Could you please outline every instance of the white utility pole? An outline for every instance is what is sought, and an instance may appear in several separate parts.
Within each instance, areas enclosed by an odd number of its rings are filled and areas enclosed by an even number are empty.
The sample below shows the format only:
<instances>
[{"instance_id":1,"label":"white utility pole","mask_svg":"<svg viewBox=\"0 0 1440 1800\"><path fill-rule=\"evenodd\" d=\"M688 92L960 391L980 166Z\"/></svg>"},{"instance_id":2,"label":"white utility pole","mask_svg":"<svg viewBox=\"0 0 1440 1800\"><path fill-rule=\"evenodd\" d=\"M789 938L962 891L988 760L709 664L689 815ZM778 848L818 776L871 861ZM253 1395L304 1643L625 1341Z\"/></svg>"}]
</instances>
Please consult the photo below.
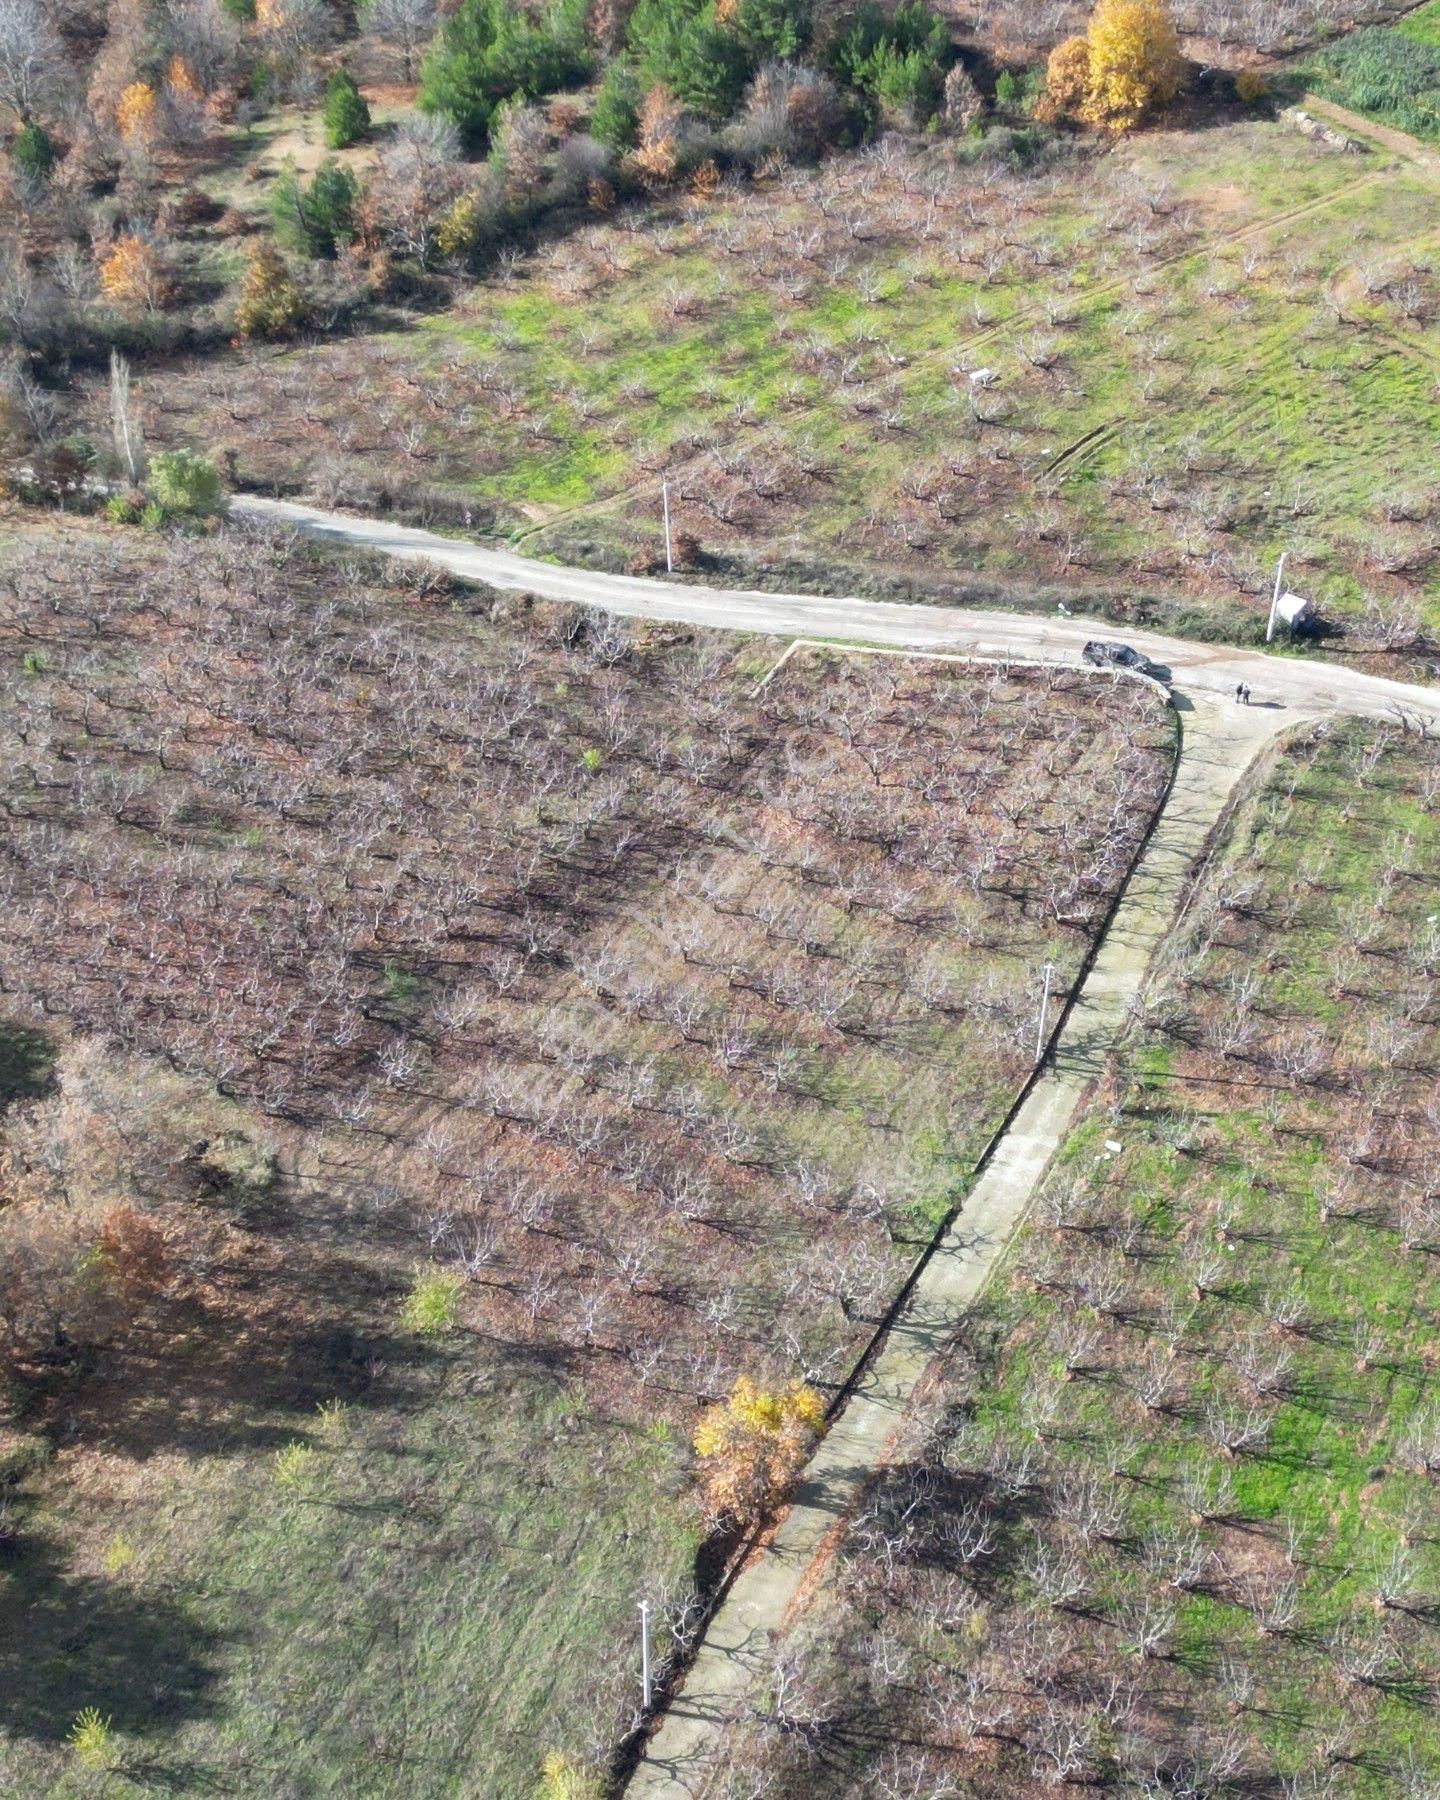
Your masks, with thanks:
<instances>
[{"instance_id":1,"label":"white utility pole","mask_svg":"<svg viewBox=\"0 0 1440 1800\"><path fill-rule=\"evenodd\" d=\"M1273 639L1277 611L1282 592L1283 572L1288 552L1284 552L1280 555L1271 607L1268 619L1265 642L1270 643Z\"/></svg>"},{"instance_id":2,"label":"white utility pole","mask_svg":"<svg viewBox=\"0 0 1440 1800\"><path fill-rule=\"evenodd\" d=\"M673 572L673 563L669 504L668 497L668 479L662 481L662 499L664 518L665 543L667 572Z\"/></svg>"},{"instance_id":3,"label":"white utility pole","mask_svg":"<svg viewBox=\"0 0 1440 1800\"><path fill-rule=\"evenodd\" d=\"M1053 965L1047 962L1044 969L1044 979L1041 1005L1038 1024L1034 1061L1035 1066L1039 1065L1043 1057L1046 1038L1046 1030L1051 981L1053 972Z\"/></svg>"},{"instance_id":4,"label":"white utility pole","mask_svg":"<svg viewBox=\"0 0 1440 1800\"><path fill-rule=\"evenodd\" d=\"M639 1604L641 1624L642 1654L642 1678L643 1706L646 1713L651 1710L653 1699L653 1688L650 1637L650 1602L642 1600Z\"/></svg>"}]
</instances>

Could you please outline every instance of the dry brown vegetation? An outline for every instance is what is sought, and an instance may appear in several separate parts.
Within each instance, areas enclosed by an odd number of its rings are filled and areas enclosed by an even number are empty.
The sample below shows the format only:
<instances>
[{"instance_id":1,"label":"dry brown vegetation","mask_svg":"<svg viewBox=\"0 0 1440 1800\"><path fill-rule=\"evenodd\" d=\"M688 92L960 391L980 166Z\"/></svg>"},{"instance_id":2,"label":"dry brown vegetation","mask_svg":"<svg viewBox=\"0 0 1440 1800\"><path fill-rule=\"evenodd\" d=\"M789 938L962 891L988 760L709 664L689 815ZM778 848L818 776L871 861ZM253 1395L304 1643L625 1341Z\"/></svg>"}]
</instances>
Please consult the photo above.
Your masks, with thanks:
<instances>
[{"instance_id":1,"label":"dry brown vegetation","mask_svg":"<svg viewBox=\"0 0 1440 1800\"><path fill-rule=\"evenodd\" d=\"M713 1397L737 1372L725 1336L763 1318L774 1352L809 1375L835 1371L837 1354L893 1283L903 1240L942 1200L995 1104L1022 1076L1038 954L1053 952L1068 980L1142 832L1161 772L1152 702L1070 676L981 677L889 658L795 659L757 696L736 683L729 646L637 637L623 624L543 607L505 622L500 603L469 603L463 630L422 594L407 621L382 615L362 569L311 570L297 549L239 535L201 553L177 543L132 587L126 551L96 539L84 574L40 551L16 569L8 631L29 664L14 693L12 755L26 775L11 797L5 986L17 1001L202 1074L276 1118L345 1132L344 1164L373 1182L384 1164L413 1229L474 1279L492 1329L617 1374ZM1107 730L1093 739L1076 704L1107 707Z\"/></svg>"},{"instance_id":2,"label":"dry brown vegetation","mask_svg":"<svg viewBox=\"0 0 1440 1800\"><path fill-rule=\"evenodd\" d=\"M575 1396L593 1472L548 1498L550 1543L625 1497L606 1484L607 1440L637 1434L666 1465L652 1528L685 1543L700 1527L683 1451L693 1419L742 1373L834 1386L1027 1070L1041 960L1067 989L1150 816L1168 765L1169 721L1148 693L1092 678L877 656L794 655L761 687L782 646L638 629L593 614L455 589L430 570L387 571L239 529L204 540L82 530L35 539L9 562L3 593L8 785L0 964L6 1020L64 1043L56 1091L16 1100L6 1117L5 1272L17 1283L54 1247L90 1271L59 1333L28 1320L11 1330L16 1402L34 1427L59 1422L116 1460L198 1454L247 1458L336 1394L391 1422L368 1450L352 1435L358 1479L382 1482L396 1436L425 1429L421 1401L440 1370L514 1401L502 1428L523 1446L528 1395ZM497 1772L559 1737L599 1755L632 1721L622 1644L594 1665L584 1715L553 1710L590 1669L530 1659L524 1730L497 1711ZM418 1353L402 1290L440 1275L454 1286L452 1348ZM584 1605L583 1632L630 1606L626 1551L612 1546ZM15 1666L23 1731L56 1727L42 1662ZM517 1506L529 1480L495 1450L474 1505ZM244 1530L282 1529L261 1496Z\"/></svg>"}]
</instances>

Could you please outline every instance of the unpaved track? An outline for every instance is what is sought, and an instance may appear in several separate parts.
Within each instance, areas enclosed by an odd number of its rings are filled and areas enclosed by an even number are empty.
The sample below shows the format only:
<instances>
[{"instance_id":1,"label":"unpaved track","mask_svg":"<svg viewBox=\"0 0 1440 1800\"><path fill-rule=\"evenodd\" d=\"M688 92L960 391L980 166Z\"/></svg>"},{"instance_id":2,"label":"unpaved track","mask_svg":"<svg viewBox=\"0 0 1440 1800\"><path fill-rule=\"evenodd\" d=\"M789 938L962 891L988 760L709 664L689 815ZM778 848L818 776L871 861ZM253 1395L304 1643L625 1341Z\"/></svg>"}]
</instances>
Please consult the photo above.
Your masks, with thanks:
<instances>
[{"instance_id":1,"label":"unpaved track","mask_svg":"<svg viewBox=\"0 0 1440 1800\"><path fill-rule=\"evenodd\" d=\"M618 614L720 629L961 653L991 660L1023 659L1074 667L1088 638L1117 636L1117 627L1100 620L718 588L565 567L391 522L339 514L288 502L239 495L230 503L233 515L287 525L334 543L432 562L490 586L598 607ZM1308 714L1422 718L1440 725L1440 690L1377 678L1336 664L1267 656L1260 652L1183 640L1126 628L1125 640L1173 671L1177 692L1229 698L1238 682L1249 682L1256 696Z\"/></svg>"},{"instance_id":2,"label":"unpaved track","mask_svg":"<svg viewBox=\"0 0 1440 1800\"><path fill-rule=\"evenodd\" d=\"M779 1633L894 1435L915 1385L993 1272L1085 1094L1121 1035L1151 958L1172 924L1196 862L1247 769L1281 729L1348 712L1440 727L1440 693L1339 668L1129 631L1128 640L1171 669L1183 740L1171 791L1042 1076L1036 1083L820 1446L776 1535L743 1569L710 1623L693 1664L652 1737L628 1791L649 1800L702 1795L720 1736L768 1665ZM569 569L379 521L354 519L282 502L237 498L233 510L338 542L437 563L478 581L636 616L724 629L839 640L993 659L1076 665L1085 640L1114 630L1098 621L707 588ZM1241 708L1232 697L1237 682L1249 683L1259 704Z\"/></svg>"},{"instance_id":3,"label":"unpaved track","mask_svg":"<svg viewBox=\"0 0 1440 1800\"><path fill-rule=\"evenodd\" d=\"M1425 171L1440 172L1440 153L1413 136L1390 126L1386 126L1312 93L1307 93L1303 102L1304 110L1344 129L1358 139L1368 139Z\"/></svg>"}]
</instances>

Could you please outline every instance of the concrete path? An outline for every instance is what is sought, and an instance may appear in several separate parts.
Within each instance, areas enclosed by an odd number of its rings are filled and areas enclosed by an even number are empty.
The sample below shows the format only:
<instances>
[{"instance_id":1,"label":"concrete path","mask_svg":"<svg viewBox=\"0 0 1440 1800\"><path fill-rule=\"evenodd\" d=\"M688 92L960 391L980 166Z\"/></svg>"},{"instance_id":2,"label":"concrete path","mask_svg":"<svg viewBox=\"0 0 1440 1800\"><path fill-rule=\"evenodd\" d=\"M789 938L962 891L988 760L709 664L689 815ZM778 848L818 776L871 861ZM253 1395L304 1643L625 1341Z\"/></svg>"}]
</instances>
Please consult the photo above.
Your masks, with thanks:
<instances>
[{"instance_id":1,"label":"concrete path","mask_svg":"<svg viewBox=\"0 0 1440 1800\"><path fill-rule=\"evenodd\" d=\"M742 1572L714 1618L680 1692L672 1700L627 1791L646 1799L701 1795L716 1744L755 1680L764 1676L788 1615L899 1425L912 1391L992 1273L1091 1084L1125 1027L1129 1008L1184 895L1191 870L1243 774L1278 731L1304 721L1289 713L1201 699L1182 715L1183 747L1169 801L1125 890L1115 917L1047 1066L955 1221L921 1274L912 1295L852 1397L821 1442L778 1534Z\"/></svg>"}]
</instances>

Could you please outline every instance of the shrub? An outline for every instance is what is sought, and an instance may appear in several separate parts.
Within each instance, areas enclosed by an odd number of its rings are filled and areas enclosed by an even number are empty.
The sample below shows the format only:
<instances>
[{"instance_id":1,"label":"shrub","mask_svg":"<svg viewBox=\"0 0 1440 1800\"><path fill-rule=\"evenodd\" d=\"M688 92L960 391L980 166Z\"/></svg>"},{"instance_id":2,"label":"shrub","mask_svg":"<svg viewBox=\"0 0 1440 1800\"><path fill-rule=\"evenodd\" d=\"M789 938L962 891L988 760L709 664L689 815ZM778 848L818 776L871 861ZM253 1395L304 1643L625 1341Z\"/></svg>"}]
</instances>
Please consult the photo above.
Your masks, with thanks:
<instances>
[{"instance_id":1,"label":"shrub","mask_svg":"<svg viewBox=\"0 0 1440 1800\"><path fill-rule=\"evenodd\" d=\"M580 1763L558 1751L552 1749L543 1757L537 1800L601 1800L605 1790L599 1779L587 1771Z\"/></svg>"},{"instance_id":2,"label":"shrub","mask_svg":"<svg viewBox=\"0 0 1440 1800\"><path fill-rule=\"evenodd\" d=\"M704 1473L707 1502L713 1516L745 1522L756 1519L777 1505L802 1467L823 1421L823 1406L818 1393L801 1383L780 1392L764 1391L743 1375L737 1380L728 1400L707 1409L695 1431L695 1450L707 1466Z\"/></svg>"},{"instance_id":3,"label":"shrub","mask_svg":"<svg viewBox=\"0 0 1440 1800\"><path fill-rule=\"evenodd\" d=\"M143 509L134 500L121 495L116 495L107 500L104 510L106 518L113 523L124 525L133 525L139 523Z\"/></svg>"},{"instance_id":4,"label":"shrub","mask_svg":"<svg viewBox=\"0 0 1440 1800\"><path fill-rule=\"evenodd\" d=\"M325 141L332 150L346 148L368 135L371 127L371 117L368 105L349 72L341 67L332 74L326 88L322 112Z\"/></svg>"},{"instance_id":5,"label":"shrub","mask_svg":"<svg viewBox=\"0 0 1440 1800\"><path fill-rule=\"evenodd\" d=\"M108 1576L117 1577L133 1565L137 1554L133 1541L123 1534L116 1534L107 1545L102 1555L102 1567Z\"/></svg>"},{"instance_id":6,"label":"shrub","mask_svg":"<svg viewBox=\"0 0 1440 1800\"><path fill-rule=\"evenodd\" d=\"M43 127L36 123L30 122L23 125L12 140L9 147L12 160L17 169L37 180L46 179L53 168L58 156L53 141Z\"/></svg>"},{"instance_id":7,"label":"shrub","mask_svg":"<svg viewBox=\"0 0 1440 1800\"><path fill-rule=\"evenodd\" d=\"M1161 0L1100 0L1088 25L1089 75L1082 117L1092 124L1119 131L1132 129L1147 113L1170 102L1180 90L1183 68L1175 27Z\"/></svg>"},{"instance_id":8,"label":"shrub","mask_svg":"<svg viewBox=\"0 0 1440 1800\"><path fill-rule=\"evenodd\" d=\"M303 291L296 283L283 259L271 244L261 242L250 253L235 316L236 332L241 339L256 337L272 338L286 335L304 321L308 310L308 303Z\"/></svg>"},{"instance_id":9,"label":"shrub","mask_svg":"<svg viewBox=\"0 0 1440 1800\"><path fill-rule=\"evenodd\" d=\"M207 516L223 509L225 501L217 471L207 459L189 450L178 449L158 453L151 459L148 484L153 499L168 516Z\"/></svg>"},{"instance_id":10,"label":"shrub","mask_svg":"<svg viewBox=\"0 0 1440 1800\"><path fill-rule=\"evenodd\" d=\"M315 1471L316 1452L313 1447L300 1440L295 1440L275 1452L273 1463L273 1475L277 1486L290 1491L300 1490L308 1485Z\"/></svg>"},{"instance_id":11,"label":"shrub","mask_svg":"<svg viewBox=\"0 0 1440 1800\"><path fill-rule=\"evenodd\" d=\"M440 255L446 258L473 254L494 227L494 212L482 195L472 189L459 195L440 216L435 229L435 246Z\"/></svg>"},{"instance_id":12,"label":"shrub","mask_svg":"<svg viewBox=\"0 0 1440 1800\"><path fill-rule=\"evenodd\" d=\"M1262 73L1253 69L1246 69L1239 72L1235 81L1237 97L1246 105L1257 105L1269 96L1269 87Z\"/></svg>"},{"instance_id":13,"label":"shrub","mask_svg":"<svg viewBox=\"0 0 1440 1800\"><path fill-rule=\"evenodd\" d=\"M607 68L596 95L590 121L590 133L600 142L619 152L633 148L637 138L641 97L639 78L631 61L623 56L614 59Z\"/></svg>"},{"instance_id":14,"label":"shrub","mask_svg":"<svg viewBox=\"0 0 1440 1800\"><path fill-rule=\"evenodd\" d=\"M69 1741L78 1762L85 1768L98 1771L109 1767L113 1753L113 1728L109 1717L103 1717L94 1706L83 1709L74 1721L69 1734Z\"/></svg>"},{"instance_id":15,"label":"shrub","mask_svg":"<svg viewBox=\"0 0 1440 1800\"><path fill-rule=\"evenodd\" d=\"M451 1271L417 1268L413 1274L411 1290L402 1309L401 1320L404 1327L422 1336L438 1335L454 1327L464 1283L460 1276Z\"/></svg>"},{"instance_id":16,"label":"shrub","mask_svg":"<svg viewBox=\"0 0 1440 1800\"><path fill-rule=\"evenodd\" d=\"M207 1143L200 1158L201 1172L228 1196L249 1202L265 1198L273 1191L278 1180L278 1162L273 1150L238 1131L229 1131L220 1134Z\"/></svg>"}]
</instances>

